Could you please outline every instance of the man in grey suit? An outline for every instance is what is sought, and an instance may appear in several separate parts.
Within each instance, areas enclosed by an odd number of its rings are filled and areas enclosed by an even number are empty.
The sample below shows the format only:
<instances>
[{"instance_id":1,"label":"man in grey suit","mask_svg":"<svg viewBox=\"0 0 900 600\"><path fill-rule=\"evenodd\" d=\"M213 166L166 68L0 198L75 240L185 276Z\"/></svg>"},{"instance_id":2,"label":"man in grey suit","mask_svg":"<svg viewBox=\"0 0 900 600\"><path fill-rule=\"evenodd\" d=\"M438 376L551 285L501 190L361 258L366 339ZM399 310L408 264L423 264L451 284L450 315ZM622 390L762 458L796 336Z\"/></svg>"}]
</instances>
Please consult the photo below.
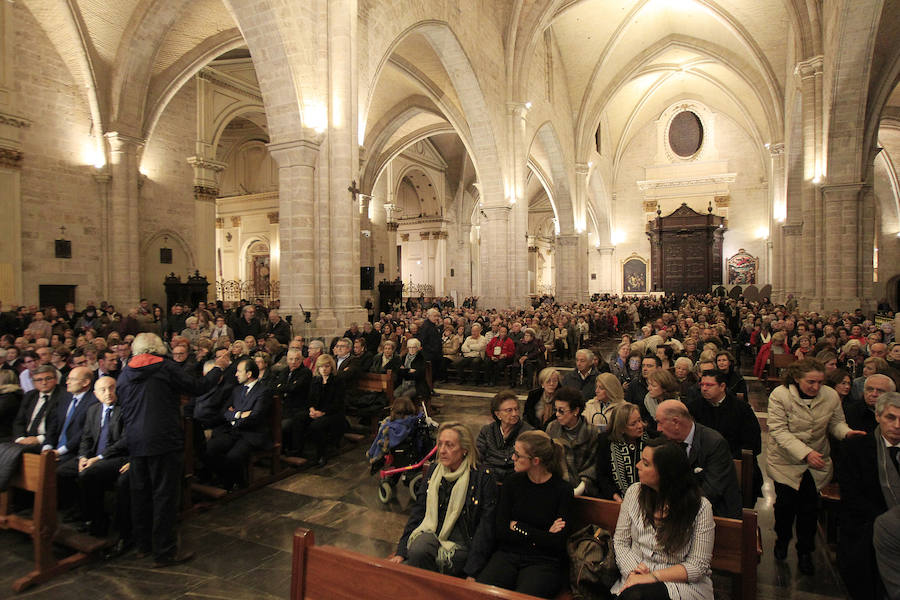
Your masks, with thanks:
<instances>
[{"instance_id":1,"label":"man in grey suit","mask_svg":"<svg viewBox=\"0 0 900 600\"><path fill-rule=\"evenodd\" d=\"M715 516L740 519L742 515L742 506L740 486L728 443L718 432L695 422L686 406L679 400L667 400L658 405L656 418L659 431L670 440L681 443L685 446L689 461L702 491L712 505Z\"/></svg>"}]
</instances>

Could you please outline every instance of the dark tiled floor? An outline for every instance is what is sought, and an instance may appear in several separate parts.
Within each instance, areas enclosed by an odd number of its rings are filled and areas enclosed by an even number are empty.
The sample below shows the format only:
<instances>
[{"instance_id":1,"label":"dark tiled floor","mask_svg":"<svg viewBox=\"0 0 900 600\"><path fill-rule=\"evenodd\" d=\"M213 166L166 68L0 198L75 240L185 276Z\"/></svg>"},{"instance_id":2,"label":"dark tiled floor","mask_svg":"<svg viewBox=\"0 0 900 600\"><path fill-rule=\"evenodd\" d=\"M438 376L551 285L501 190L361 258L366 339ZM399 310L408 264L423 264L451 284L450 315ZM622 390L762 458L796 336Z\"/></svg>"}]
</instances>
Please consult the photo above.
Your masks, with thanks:
<instances>
[{"instance_id":1,"label":"dark tiled floor","mask_svg":"<svg viewBox=\"0 0 900 600\"><path fill-rule=\"evenodd\" d=\"M370 476L364 455L366 446L347 447L324 468L300 472L273 485L191 517L181 527L182 545L198 555L187 565L161 570L150 569L150 561L127 557L106 563L97 560L16 597L53 600L118 600L132 598L258 600L288 597L290 587L290 554L293 532L298 526L314 529L318 544L329 544L376 556L390 555L405 523L409 497L405 489L398 489L395 500L384 506L377 497L377 478ZM771 482L767 480L758 508L764 551L758 570L760 599L826 600L846 597L843 586L821 545L815 555L817 576L808 578L797 573L794 552L784 564L776 563L772 557L774 538L772 531L774 494ZM489 398L497 389L441 386L439 421L459 419L475 430L487 422ZM0 598L12 597L11 582L31 569L31 543L24 535L0 531ZM762 384L750 380L751 401L763 421L767 400ZM728 581L716 579L716 598L729 599Z\"/></svg>"}]
</instances>

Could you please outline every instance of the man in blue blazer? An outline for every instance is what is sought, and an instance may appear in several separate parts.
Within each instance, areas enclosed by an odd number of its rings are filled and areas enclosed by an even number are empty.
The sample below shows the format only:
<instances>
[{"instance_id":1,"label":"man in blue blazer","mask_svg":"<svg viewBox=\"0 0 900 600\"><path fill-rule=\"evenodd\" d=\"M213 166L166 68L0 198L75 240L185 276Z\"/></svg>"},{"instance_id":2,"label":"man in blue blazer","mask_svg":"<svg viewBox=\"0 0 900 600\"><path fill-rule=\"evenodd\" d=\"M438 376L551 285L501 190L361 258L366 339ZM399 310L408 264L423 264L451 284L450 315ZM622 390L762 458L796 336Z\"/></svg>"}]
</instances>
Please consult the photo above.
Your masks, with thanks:
<instances>
[{"instance_id":1,"label":"man in blue blazer","mask_svg":"<svg viewBox=\"0 0 900 600\"><path fill-rule=\"evenodd\" d=\"M75 367L69 374L66 380L66 388L68 393L59 398L54 412L50 414L47 435L43 449L53 449L57 454L57 459L60 465L77 457L88 409L97 402L97 398L91 391L93 376L91 369L87 367Z\"/></svg>"},{"instance_id":2,"label":"man in blue blazer","mask_svg":"<svg viewBox=\"0 0 900 600\"><path fill-rule=\"evenodd\" d=\"M248 486L247 471L252 451L268 449L272 443L269 419L273 400L272 391L266 386L258 384L259 369L255 362L249 358L243 358L237 364L235 374L239 385L234 388L227 408L224 414L225 423L217 427L207 445L205 462L220 478L225 488L230 490L236 487L244 487Z\"/></svg>"}]
</instances>

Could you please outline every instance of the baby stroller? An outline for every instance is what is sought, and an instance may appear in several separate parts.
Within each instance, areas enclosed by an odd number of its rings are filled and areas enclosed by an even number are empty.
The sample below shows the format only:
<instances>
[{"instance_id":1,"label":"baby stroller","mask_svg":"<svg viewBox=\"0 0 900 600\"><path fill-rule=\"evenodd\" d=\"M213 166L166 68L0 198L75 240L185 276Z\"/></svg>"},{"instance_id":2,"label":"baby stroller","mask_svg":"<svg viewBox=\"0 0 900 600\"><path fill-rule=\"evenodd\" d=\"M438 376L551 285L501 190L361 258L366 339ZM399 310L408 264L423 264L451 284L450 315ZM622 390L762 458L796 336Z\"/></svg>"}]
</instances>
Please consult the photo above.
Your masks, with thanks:
<instances>
[{"instance_id":1,"label":"baby stroller","mask_svg":"<svg viewBox=\"0 0 900 600\"><path fill-rule=\"evenodd\" d=\"M409 417L406 424L385 420L381 425L375 442L369 452L370 459L377 444L382 450L386 449L382 457L374 460L372 466L373 472L380 466L378 473L380 480L378 495L381 502L387 504L395 496L395 489L398 483L407 486L414 502L416 500L415 487L424 475L424 467L437 450L435 434L439 425L429 417L423 403L422 410L418 415ZM393 427L388 431L388 424L401 425L401 427Z\"/></svg>"}]
</instances>

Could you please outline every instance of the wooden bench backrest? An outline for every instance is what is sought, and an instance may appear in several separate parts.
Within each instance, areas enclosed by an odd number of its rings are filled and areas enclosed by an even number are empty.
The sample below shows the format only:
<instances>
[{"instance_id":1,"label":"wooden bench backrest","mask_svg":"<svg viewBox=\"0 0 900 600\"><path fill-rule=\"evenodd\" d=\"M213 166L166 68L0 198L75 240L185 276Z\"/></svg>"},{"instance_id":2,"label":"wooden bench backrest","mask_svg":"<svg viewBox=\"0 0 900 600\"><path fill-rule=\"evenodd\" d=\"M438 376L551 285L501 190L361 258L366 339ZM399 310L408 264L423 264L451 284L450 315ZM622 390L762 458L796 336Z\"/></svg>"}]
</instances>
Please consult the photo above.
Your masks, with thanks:
<instances>
[{"instance_id":1,"label":"wooden bench backrest","mask_svg":"<svg viewBox=\"0 0 900 600\"><path fill-rule=\"evenodd\" d=\"M742 507L751 509L755 506L756 498L753 487L754 471L753 467L755 458L752 451L748 449L742 449L742 455L741 459L734 459L734 463L742 495Z\"/></svg>"},{"instance_id":2,"label":"wooden bench backrest","mask_svg":"<svg viewBox=\"0 0 900 600\"><path fill-rule=\"evenodd\" d=\"M394 387L392 370L388 370L385 374L371 373L363 373L357 380L356 386L359 391L372 392L384 392L390 402L393 398L393 389Z\"/></svg>"},{"instance_id":3,"label":"wooden bench backrest","mask_svg":"<svg viewBox=\"0 0 900 600\"><path fill-rule=\"evenodd\" d=\"M744 520L715 517L715 541L711 565L713 569L745 575L744 566L745 545L752 556L753 572L756 568L756 526L757 517L756 512L744 509ZM588 524L595 524L613 533L617 523L620 505L613 501L583 497L579 497L574 500L570 526L570 531L574 532ZM746 528L751 530L749 543L743 537Z\"/></svg>"},{"instance_id":4,"label":"wooden bench backrest","mask_svg":"<svg viewBox=\"0 0 900 600\"><path fill-rule=\"evenodd\" d=\"M294 538L291 596L292 600L357 600L361 597L394 598L497 600L501 598L512 600L533 600L532 596L522 594L435 573L329 546L315 546L313 532L298 528Z\"/></svg>"}]
</instances>

